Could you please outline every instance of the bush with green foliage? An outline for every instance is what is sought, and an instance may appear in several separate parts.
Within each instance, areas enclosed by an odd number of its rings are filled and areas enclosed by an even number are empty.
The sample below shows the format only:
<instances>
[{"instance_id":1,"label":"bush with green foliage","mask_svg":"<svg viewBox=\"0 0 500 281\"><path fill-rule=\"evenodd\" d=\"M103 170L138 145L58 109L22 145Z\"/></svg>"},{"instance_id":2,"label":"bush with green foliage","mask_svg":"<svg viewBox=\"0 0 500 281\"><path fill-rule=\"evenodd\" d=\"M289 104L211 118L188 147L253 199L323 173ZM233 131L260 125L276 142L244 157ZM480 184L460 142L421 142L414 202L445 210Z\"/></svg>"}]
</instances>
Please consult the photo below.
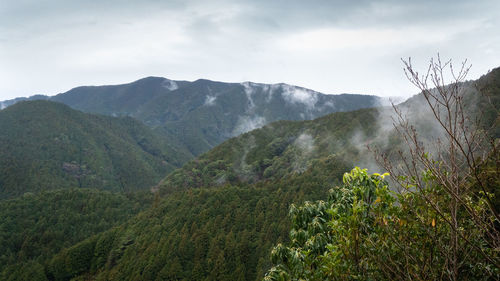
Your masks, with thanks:
<instances>
[{"instance_id":1,"label":"bush with green foliage","mask_svg":"<svg viewBox=\"0 0 500 281\"><path fill-rule=\"evenodd\" d=\"M375 174L369 175L366 170L356 168L344 175L343 186L331 189L328 201L307 202L302 206L289 208L292 225L289 245L278 244L272 251L272 261L275 265L266 275L264 280L442 280L448 280L452 275L445 270L447 257L441 252L451 238L453 231L449 224L439 218L437 212L430 208L424 197L414 192L398 193L392 192L384 179L385 175ZM491 248L486 240L487 235L462 213L460 224L460 232L463 236L461 248L466 250L461 255L460 280L499 280L500 270L496 264L500 259L498 249ZM428 184L425 193L439 199L440 206L445 206L450 199L439 185L433 184L433 174L424 172ZM480 200L467 202L471 208L488 213L486 200L484 196ZM464 239L473 242L467 244ZM481 252L485 253L488 257L482 256Z\"/></svg>"}]
</instances>

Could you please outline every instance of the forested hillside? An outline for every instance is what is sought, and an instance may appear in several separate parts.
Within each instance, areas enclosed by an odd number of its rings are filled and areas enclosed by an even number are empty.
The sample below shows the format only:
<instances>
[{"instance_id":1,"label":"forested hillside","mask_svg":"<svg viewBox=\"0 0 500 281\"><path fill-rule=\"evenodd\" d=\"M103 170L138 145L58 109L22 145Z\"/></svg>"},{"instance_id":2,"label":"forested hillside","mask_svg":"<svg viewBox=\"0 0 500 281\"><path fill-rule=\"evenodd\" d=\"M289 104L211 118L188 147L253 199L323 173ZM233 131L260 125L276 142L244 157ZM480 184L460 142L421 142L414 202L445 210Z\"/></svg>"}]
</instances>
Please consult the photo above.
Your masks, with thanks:
<instances>
[{"instance_id":1,"label":"forested hillside","mask_svg":"<svg viewBox=\"0 0 500 281\"><path fill-rule=\"evenodd\" d=\"M420 113L432 116L423 119L435 121L430 124L417 124L416 119L418 112L406 115L401 108L395 108L394 126L399 137L404 140L404 150L397 150L396 157L392 158L390 151L377 152L379 162L387 173L368 173L366 169L355 168L344 175L342 185L329 190L329 196L317 201L291 206L289 215L292 222L288 242L276 244L271 253L271 259L274 265L265 275L264 281L295 280L500 280L500 240L498 202L500 145L495 126L499 117L498 85L488 85L493 81L498 81L499 68L478 80L477 89L470 89L470 83L462 83L469 69L464 62L458 69L454 69L450 61L443 62L439 56L435 59L431 59L427 74L422 75L417 72L409 59L403 61L405 72L410 82L422 90L421 95L407 102L406 108L419 107L417 102L421 100L428 110ZM437 133L430 139L426 136L428 125ZM452 81L448 84L444 84L443 77L451 73Z\"/></svg>"},{"instance_id":2,"label":"forested hillside","mask_svg":"<svg viewBox=\"0 0 500 281\"><path fill-rule=\"evenodd\" d=\"M45 191L37 194L27 193L15 199L5 200L0 200L0 280L45 280L39 276L44 276L43 266L55 253L93 235L107 230L122 223L135 214L151 206L152 196L149 192L133 193L129 194L113 193L91 189L66 189L62 190Z\"/></svg>"},{"instance_id":3,"label":"forested hillside","mask_svg":"<svg viewBox=\"0 0 500 281\"><path fill-rule=\"evenodd\" d=\"M161 137L139 122L129 117L119 118L86 114L59 103L44 101L31 101L19 103L0 111L0 199L20 195L26 192L38 192L43 190L76 187L95 188L116 191L129 191L149 188L154 185L167 173L188 159L186 155L171 146Z\"/></svg>"},{"instance_id":4,"label":"forested hillside","mask_svg":"<svg viewBox=\"0 0 500 281\"><path fill-rule=\"evenodd\" d=\"M130 1L0 0L0 281L491 281L500 281L500 0L407 1L381 0L349 1L158 0Z\"/></svg>"},{"instance_id":5,"label":"forested hillside","mask_svg":"<svg viewBox=\"0 0 500 281\"><path fill-rule=\"evenodd\" d=\"M63 251L51 259L40 261L47 278L59 280L82 274L98 275L102 280L117 278L150 279L159 274L168 279L177 276L194 280L206 275L212 280L252 280L261 278L270 264L268 258L270 247L276 241L286 241L288 224L286 217L290 203L321 198L331 186L339 183L343 172L351 168L353 158L358 158L356 148L347 141L359 133L370 135L375 132L374 123L378 115L377 110L367 110L335 114L313 121L298 122L282 121L251 132L229 141L168 177L161 186L161 192L170 194L158 199L154 207L117 229L110 230ZM174 192L196 187L200 190ZM194 174L186 174L182 171L189 171ZM162 255L162 259L151 258ZM74 257L83 257L74 261ZM239 268L235 272L230 268ZM219 189L213 186L224 186Z\"/></svg>"},{"instance_id":6,"label":"forested hillside","mask_svg":"<svg viewBox=\"0 0 500 281\"><path fill-rule=\"evenodd\" d=\"M291 203L318 199L324 196L331 185L339 184L343 172L349 166L340 164L335 158L319 160L317 165L301 174L293 175L285 179L253 185L229 185L218 188L200 188L171 194L164 198L151 209L142 213L117 229L113 229L86 240L57 254L45 267L47 277L56 280L66 280L76 276L99 280L247 280L259 280L270 265L269 257L271 245L277 241L287 241L289 223L287 219L288 207Z\"/></svg>"},{"instance_id":7,"label":"forested hillside","mask_svg":"<svg viewBox=\"0 0 500 281\"><path fill-rule=\"evenodd\" d=\"M176 170L165 178L159 186L162 193L168 193L173 190L199 187L222 186L226 184L255 183L263 180L279 180L294 174L301 174L314 164L320 159L330 157L350 163L356 163L367 160L364 156L360 154L360 149L365 151L366 145L374 141L379 128L378 120L381 113L378 109L364 109L351 112L333 114L311 121L280 121L231 139L227 141L195 160L189 162L180 169Z\"/></svg>"},{"instance_id":8,"label":"forested hillside","mask_svg":"<svg viewBox=\"0 0 500 281\"><path fill-rule=\"evenodd\" d=\"M164 179L158 187L162 196L153 208L142 213L117 230L109 231L91 238L61 252L45 265L48 276L57 280L62 280L76 276L98 280L121 279L152 280L172 279L191 280L259 280L270 265L268 243L288 242L289 223L286 217L289 204L326 197L327 190L341 183L342 174L356 165L369 165L370 157L365 157L370 153L362 148L367 144L376 144L384 147L386 152L396 151L401 143L383 122L387 109L367 109L352 112L332 114L312 121L292 122L278 122L229 140L198 159L190 162ZM69 261L74 255L88 258L75 261L72 267L64 267L62 261ZM100 251L99 241L108 241L106 251ZM495 71L482 79L489 79L500 72ZM412 115L416 116L421 107L415 107ZM107 263L96 262L101 256ZM423 123L415 122L420 126L426 126L426 118Z\"/></svg>"},{"instance_id":9,"label":"forested hillside","mask_svg":"<svg viewBox=\"0 0 500 281\"><path fill-rule=\"evenodd\" d=\"M368 146L377 147L387 152L402 149L402 140L398 138L393 126L396 116L392 107L378 107L334 114L309 121L284 121L276 122L227 141L176 170L165 178L159 186L164 193L172 190L205 186L220 186L226 184L253 183L262 180L280 179L292 173L299 173L307 169L316 159L334 155L347 162L377 170L373 152L368 151ZM496 68L476 81L463 82L465 110L475 117L481 116L480 124L484 130L488 130L494 138L500 137L499 131L500 117L497 112L500 107L500 68ZM427 107L420 94L397 106L402 113L409 118L424 140L430 145L441 133L431 111Z\"/></svg>"},{"instance_id":10,"label":"forested hillside","mask_svg":"<svg viewBox=\"0 0 500 281\"><path fill-rule=\"evenodd\" d=\"M376 170L381 168L373 161L372 152L366 149L366 145L376 146L389 155L405 147L393 129L390 108L376 108L336 113L310 121L279 121L227 141L168 175L157 185L153 206L132 218L120 226L100 233L64 249L52 256L40 261L37 270L38 277L53 280L172 280L261 280L272 265L270 258L272 246L278 243L289 244L289 231L292 225L287 217L290 205L326 198L330 188L342 185L342 175L357 165ZM472 102L466 109L473 113L477 111L479 104L486 117L481 126L496 133L498 121L498 85L500 70L496 69L475 83L487 96L478 96L475 90L464 96ZM438 132L429 121L429 112L424 111L417 97L413 102L402 105L399 109L404 110L418 129L423 129L424 142L430 142ZM311 210L313 216L317 205L305 203L304 211ZM7 273L3 276L16 280L19 275ZM495 185L494 173L488 188ZM308 236L292 238L306 241Z\"/></svg>"},{"instance_id":11,"label":"forested hillside","mask_svg":"<svg viewBox=\"0 0 500 281\"><path fill-rule=\"evenodd\" d=\"M377 106L385 101L377 96L347 94L337 95L327 95L300 87L284 84L262 84L249 82L239 83L226 83L202 79L192 82L171 80L159 77L148 77L128 84L104 86L85 86L76 88L52 97L42 96L33 96L26 99L48 99L66 104L73 108L86 112L115 116L130 116L155 129L163 135L169 143L193 158L232 137L278 120L310 120L336 111L347 111ZM3 102L2 107L11 105L23 98Z\"/></svg>"}]
</instances>

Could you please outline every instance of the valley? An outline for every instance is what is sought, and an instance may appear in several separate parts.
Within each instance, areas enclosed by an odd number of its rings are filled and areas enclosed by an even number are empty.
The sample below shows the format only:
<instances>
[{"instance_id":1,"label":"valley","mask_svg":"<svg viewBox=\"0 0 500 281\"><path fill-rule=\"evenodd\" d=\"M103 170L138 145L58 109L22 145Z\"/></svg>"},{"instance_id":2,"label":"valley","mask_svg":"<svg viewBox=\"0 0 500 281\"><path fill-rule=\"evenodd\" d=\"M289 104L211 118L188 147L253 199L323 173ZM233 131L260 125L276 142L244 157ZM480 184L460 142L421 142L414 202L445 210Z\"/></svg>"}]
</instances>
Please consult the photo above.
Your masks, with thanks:
<instances>
[{"instance_id":1,"label":"valley","mask_svg":"<svg viewBox=\"0 0 500 281\"><path fill-rule=\"evenodd\" d=\"M4 253L0 258L0 278L6 280L261 280L272 265L269 255L276 243L290 243L289 232L291 223L288 217L290 205L327 198L330 189L343 184L343 175L357 165L376 173L382 169L367 146L376 147L389 155L395 155L406 146L392 126L393 109L379 106L380 100L372 96L350 95L326 96L306 89L282 85L247 84L228 84L203 80L192 82L172 81L161 78L148 78L123 86L82 87L43 101L21 101L0 111L1 145L0 172L0 217L0 237ZM469 103L468 112L472 115L483 112L482 128L498 140L500 73L498 68L475 81L468 81L463 88L471 89L464 97ZM422 108L422 97L417 96L399 105L430 144L440 131L429 125L430 113Z\"/></svg>"}]
</instances>

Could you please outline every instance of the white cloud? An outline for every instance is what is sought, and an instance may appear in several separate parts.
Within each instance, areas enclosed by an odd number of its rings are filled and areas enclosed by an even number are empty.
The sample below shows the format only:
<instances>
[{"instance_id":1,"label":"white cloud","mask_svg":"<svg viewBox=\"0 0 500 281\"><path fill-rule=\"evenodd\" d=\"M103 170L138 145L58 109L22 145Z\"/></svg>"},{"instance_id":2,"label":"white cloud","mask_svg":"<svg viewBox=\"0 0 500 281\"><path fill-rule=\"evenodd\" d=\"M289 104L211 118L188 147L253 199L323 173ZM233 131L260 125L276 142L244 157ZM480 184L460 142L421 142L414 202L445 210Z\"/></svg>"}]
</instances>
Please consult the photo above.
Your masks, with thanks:
<instances>
[{"instance_id":1,"label":"white cloud","mask_svg":"<svg viewBox=\"0 0 500 281\"><path fill-rule=\"evenodd\" d=\"M250 131L259 128L263 127L266 123L266 119L264 117L257 115L247 116L249 115L243 115L238 118L237 124L233 132L233 136L236 136Z\"/></svg>"},{"instance_id":2,"label":"white cloud","mask_svg":"<svg viewBox=\"0 0 500 281\"><path fill-rule=\"evenodd\" d=\"M309 109L313 109L316 104L318 99L318 95L316 92L306 89L294 86L283 84L281 84L280 87L282 90L282 95L285 100L291 103L300 103L305 105Z\"/></svg>"},{"instance_id":3,"label":"white cloud","mask_svg":"<svg viewBox=\"0 0 500 281\"><path fill-rule=\"evenodd\" d=\"M252 111L255 107L254 101L253 100L252 95L254 92L254 87L258 86L257 85L253 83L249 82L242 82L244 83L240 83L243 85L246 96L248 101L249 101L249 105L247 109L247 113L248 112Z\"/></svg>"},{"instance_id":4,"label":"white cloud","mask_svg":"<svg viewBox=\"0 0 500 281\"><path fill-rule=\"evenodd\" d=\"M474 66L469 78L473 79L493 68L500 59L499 22L496 12L500 8L498 0L484 0L471 2L456 0L452 5L438 1L423 1L408 3L397 1L323 1L312 3L301 1L200 1L196 0L148 1L41 1L5 0L0 10L0 100L40 93L53 95L79 85L99 85L131 82L146 76L161 76L178 80L195 80L200 78L237 82L249 80L268 84L283 83L298 85L326 93L360 93L390 96L415 94L416 90L409 86L402 73L399 58L411 56L425 61L439 51L444 57L469 58Z\"/></svg>"},{"instance_id":5,"label":"white cloud","mask_svg":"<svg viewBox=\"0 0 500 281\"><path fill-rule=\"evenodd\" d=\"M204 106L210 106L215 105L215 101L217 97L215 96L213 96L207 95L204 103Z\"/></svg>"},{"instance_id":6,"label":"white cloud","mask_svg":"<svg viewBox=\"0 0 500 281\"><path fill-rule=\"evenodd\" d=\"M314 147L314 141L313 137L309 134L305 133L302 133L294 142L294 144L300 148L304 153L310 153L313 151Z\"/></svg>"},{"instance_id":7,"label":"white cloud","mask_svg":"<svg viewBox=\"0 0 500 281\"><path fill-rule=\"evenodd\" d=\"M176 82L168 79L166 79L162 84L162 86L168 89L168 90L173 91L179 88Z\"/></svg>"},{"instance_id":8,"label":"white cloud","mask_svg":"<svg viewBox=\"0 0 500 281\"><path fill-rule=\"evenodd\" d=\"M416 44L421 45L435 44L445 42L465 32L474 30L482 25L482 21L475 20L450 23L437 29L435 25L404 26L384 27L368 27L349 29L336 27L318 28L290 34L280 39L276 42L278 48L292 52L303 52L332 51L348 49L361 49L368 50L372 48L384 48L388 50L395 48L408 47Z\"/></svg>"}]
</instances>

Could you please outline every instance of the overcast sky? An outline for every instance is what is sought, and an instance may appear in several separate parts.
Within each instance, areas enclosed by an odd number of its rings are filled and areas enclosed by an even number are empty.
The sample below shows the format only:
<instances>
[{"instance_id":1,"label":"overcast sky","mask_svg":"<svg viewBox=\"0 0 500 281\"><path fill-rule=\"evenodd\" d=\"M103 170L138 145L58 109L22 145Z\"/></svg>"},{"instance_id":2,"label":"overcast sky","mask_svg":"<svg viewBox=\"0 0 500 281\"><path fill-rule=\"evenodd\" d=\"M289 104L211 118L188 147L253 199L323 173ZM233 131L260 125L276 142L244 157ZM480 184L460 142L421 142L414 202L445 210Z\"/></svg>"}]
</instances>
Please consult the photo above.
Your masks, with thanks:
<instances>
[{"instance_id":1,"label":"overcast sky","mask_svg":"<svg viewBox=\"0 0 500 281\"><path fill-rule=\"evenodd\" d=\"M490 69L500 66L500 0L411 0L364 1L264 0L231 1L187 0L170 1L150 0L137 1L103 0L0 0L0 100L36 94L53 95L77 86L127 83L148 76L159 76L179 80L195 80L201 78L230 82L251 81L265 83L283 82L305 87L328 94L349 93L373 94L383 96L408 96L418 92L405 80L400 59L411 56L416 65L423 69L430 57L439 52L443 58L451 58L457 63L466 58L473 64L469 79L476 79Z\"/></svg>"}]
</instances>

